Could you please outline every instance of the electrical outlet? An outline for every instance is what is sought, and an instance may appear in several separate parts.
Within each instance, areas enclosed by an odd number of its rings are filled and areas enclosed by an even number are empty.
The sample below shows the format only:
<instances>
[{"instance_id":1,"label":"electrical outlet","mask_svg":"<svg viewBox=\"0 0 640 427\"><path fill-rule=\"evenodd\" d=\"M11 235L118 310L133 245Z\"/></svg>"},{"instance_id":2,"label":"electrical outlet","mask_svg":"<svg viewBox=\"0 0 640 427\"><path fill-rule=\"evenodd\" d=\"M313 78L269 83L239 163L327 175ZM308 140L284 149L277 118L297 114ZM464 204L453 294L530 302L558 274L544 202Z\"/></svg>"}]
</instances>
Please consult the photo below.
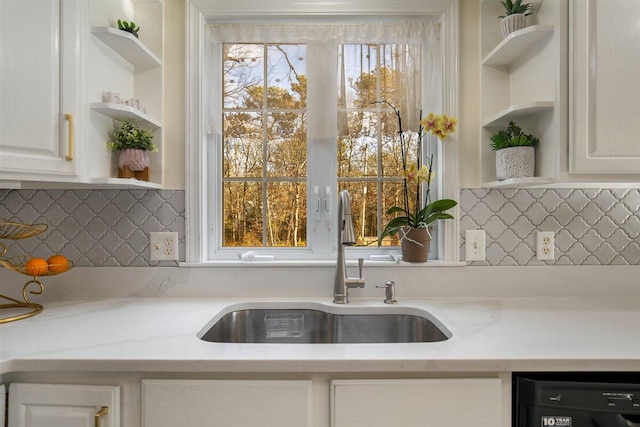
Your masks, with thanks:
<instances>
[{"instance_id":1,"label":"electrical outlet","mask_svg":"<svg viewBox=\"0 0 640 427\"><path fill-rule=\"evenodd\" d=\"M178 241L178 232L150 232L150 261L179 260Z\"/></svg>"},{"instance_id":2,"label":"electrical outlet","mask_svg":"<svg viewBox=\"0 0 640 427\"><path fill-rule=\"evenodd\" d=\"M486 257L485 254L485 246L486 234L484 230L465 230L465 261L484 261Z\"/></svg>"},{"instance_id":3,"label":"electrical outlet","mask_svg":"<svg viewBox=\"0 0 640 427\"><path fill-rule=\"evenodd\" d=\"M554 260L554 232L548 232L538 231L536 239L537 244L536 249L536 258L539 260Z\"/></svg>"}]
</instances>

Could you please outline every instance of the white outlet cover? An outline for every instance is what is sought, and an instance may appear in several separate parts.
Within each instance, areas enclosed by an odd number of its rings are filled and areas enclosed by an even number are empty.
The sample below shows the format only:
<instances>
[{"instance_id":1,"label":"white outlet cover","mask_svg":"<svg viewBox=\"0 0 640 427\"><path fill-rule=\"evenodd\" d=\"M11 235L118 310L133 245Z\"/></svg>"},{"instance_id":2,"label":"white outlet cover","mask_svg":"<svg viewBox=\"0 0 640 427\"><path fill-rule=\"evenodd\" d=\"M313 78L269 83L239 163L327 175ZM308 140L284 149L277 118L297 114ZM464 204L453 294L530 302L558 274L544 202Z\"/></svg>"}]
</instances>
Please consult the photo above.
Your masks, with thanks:
<instances>
[{"instance_id":1,"label":"white outlet cover","mask_svg":"<svg viewBox=\"0 0 640 427\"><path fill-rule=\"evenodd\" d=\"M178 232L150 232L150 254L149 261L176 261L179 259L178 240Z\"/></svg>"},{"instance_id":2,"label":"white outlet cover","mask_svg":"<svg viewBox=\"0 0 640 427\"><path fill-rule=\"evenodd\" d=\"M485 248L486 242L486 235L485 230L465 230L465 261L484 261L486 258Z\"/></svg>"},{"instance_id":3,"label":"white outlet cover","mask_svg":"<svg viewBox=\"0 0 640 427\"><path fill-rule=\"evenodd\" d=\"M554 248L555 244L554 239L554 232L544 231L538 231L536 237L536 260L554 260L555 258Z\"/></svg>"}]
</instances>

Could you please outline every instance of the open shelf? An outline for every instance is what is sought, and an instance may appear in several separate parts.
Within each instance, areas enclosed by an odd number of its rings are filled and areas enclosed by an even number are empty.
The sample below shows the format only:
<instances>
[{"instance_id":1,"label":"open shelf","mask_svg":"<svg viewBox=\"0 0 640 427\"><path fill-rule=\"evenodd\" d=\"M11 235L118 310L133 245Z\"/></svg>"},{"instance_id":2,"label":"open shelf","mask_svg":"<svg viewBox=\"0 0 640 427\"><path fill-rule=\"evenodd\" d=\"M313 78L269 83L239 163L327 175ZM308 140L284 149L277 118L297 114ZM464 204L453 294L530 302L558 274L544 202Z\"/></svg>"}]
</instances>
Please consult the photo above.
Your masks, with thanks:
<instances>
[{"instance_id":1,"label":"open shelf","mask_svg":"<svg viewBox=\"0 0 640 427\"><path fill-rule=\"evenodd\" d=\"M552 34L554 30L554 25L534 25L514 32L510 34L491 51L482 61L482 65L501 66L505 66L509 65L519 58L527 54L528 49L547 36Z\"/></svg>"},{"instance_id":2,"label":"open shelf","mask_svg":"<svg viewBox=\"0 0 640 427\"><path fill-rule=\"evenodd\" d=\"M524 104L512 105L484 121L483 126L487 128L492 127L500 127L507 126L509 122L527 118L546 110L553 109L555 104L555 101L536 101L534 102Z\"/></svg>"},{"instance_id":3,"label":"open shelf","mask_svg":"<svg viewBox=\"0 0 640 427\"><path fill-rule=\"evenodd\" d=\"M95 178L91 179L91 183L94 188L111 189L161 189L162 185L159 183L138 180L131 178L126 179L124 178L115 178L108 177L104 178Z\"/></svg>"},{"instance_id":4,"label":"open shelf","mask_svg":"<svg viewBox=\"0 0 640 427\"><path fill-rule=\"evenodd\" d=\"M555 179L551 177L532 177L528 178L513 178L500 181L496 181L486 182L482 184L482 188L527 188L539 186L545 186L548 184L554 183Z\"/></svg>"},{"instance_id":5,"label":"open shelf","mask_svg":"<svg viewBox=\"0 0 640 427\"><path fill-rule=\"evenodd\" d=\"M568 75L565 58L569 54L566 49L568 45L566 38L569 6L567 0L547 0L536 3L535 9L527 19L528 26L503 37L500 22L495 18L505 12L502 4L495 0L480 0L480 89L481 127L480 131L481 155L480 185L484 188L539 188L557 185L562 178L561 172L565 154L561 147L567 138L567 94L563 85ZM496 176L496 154L491 148L491 137L497 132L507 127L511 121L520 126L525 134L531 134L540 140L535 149L535 177L498 180Z\"/></svg>"},{"instance_id":6,"label":"open shelf","mask_svg":"<svg viewBox=\"0 0 640 427\"><path fill-rule=\"evenodd\" d=\"M164 69L163 62L164 36L164 0L119 0L99 3L95 9L89 8L91 25L88 45L90 52L88 90L90 115L87 128L88 156L92 161L84 184L92 188L113 189L162 189L164 166L163 151L163 87ZM104 141L113 131L114 120L135 122L142 128L153 132L153 140L160 152L149 156L149 176L136 175L138 179L117 177L130 175L118 174L116 156L106 155ZM127 18L141 27L140 40L129 32L118 29L114 23L119 18ZM103 95L108 91L117 94L122 99L132 99L144 104L146 108L137 103L101 102L111 100ZM128 13L123 16L124 7Z\"/></svg>"},{"instance_id":7,"label":"open shelf","mask_svg":"<svg viewBox=\"0 0 640 427\"><path fill-rule=\"evenodd\" d=\"M111 27L91 27L92 34L112 49L128 62L132 64L137 71L142 71L161 66L162 62L153 52L130 33Z\"/></svg>"},{"instance_id":8,"label":"open shelf","mask_svg":"<svg viewBox=\"0 0 640 427\"><path fill-rule=\"evenodd\" d=\"M154 130L161 128L161 122L143 112L123 104L109 103L91 103L91 109L107 116L113 119L120 120L133 120L138 122L141 127L147 128Z\"/></svg>"}]
</instances>

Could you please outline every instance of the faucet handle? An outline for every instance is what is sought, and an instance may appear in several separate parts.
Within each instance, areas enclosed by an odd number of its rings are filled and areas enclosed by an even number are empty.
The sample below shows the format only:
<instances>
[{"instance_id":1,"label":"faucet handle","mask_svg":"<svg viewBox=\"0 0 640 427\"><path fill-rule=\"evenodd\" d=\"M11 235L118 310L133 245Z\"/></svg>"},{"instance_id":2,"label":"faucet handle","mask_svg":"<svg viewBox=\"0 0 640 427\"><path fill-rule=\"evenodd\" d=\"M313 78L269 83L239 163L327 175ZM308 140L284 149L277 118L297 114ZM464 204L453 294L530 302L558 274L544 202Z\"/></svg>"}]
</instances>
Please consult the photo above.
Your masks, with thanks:
<instances>
[{"instance_id":1,"label":"faucet handle","mask_svg":"<svg viewBox=\"0 0 640 427\"><path fill-rule=\"evenodd\" d=\"M377 288L385 288L385 298L384 303L389 304L394 304L398 302L395 298L395 282L393 281L387 281L386 280L385 285L381 286L376 285Z\"/></svg>"},{"instance_id":2,"label":"faucet handle","mask_svg":"<svg viewBox=\"0 0 640 427\"><path fill-rule=\"evenodd\" d=\"M358 277L350 277L352 278L346 277L345 280L345 284L347 288L365 288L365 280L363 277L363 266L364 262L363 258L358 258L358 264L359 270Z\"/></svg>"}]
</instances>

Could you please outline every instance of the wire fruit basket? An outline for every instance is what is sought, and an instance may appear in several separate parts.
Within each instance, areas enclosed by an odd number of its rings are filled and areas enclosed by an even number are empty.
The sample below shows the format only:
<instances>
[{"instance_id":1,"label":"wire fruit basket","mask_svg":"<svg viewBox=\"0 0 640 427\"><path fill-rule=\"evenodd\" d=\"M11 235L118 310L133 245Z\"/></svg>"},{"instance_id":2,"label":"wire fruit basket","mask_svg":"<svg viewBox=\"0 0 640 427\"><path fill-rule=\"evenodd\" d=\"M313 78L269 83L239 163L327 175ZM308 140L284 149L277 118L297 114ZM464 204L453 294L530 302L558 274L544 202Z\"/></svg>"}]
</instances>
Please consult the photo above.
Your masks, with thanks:
<instances>
[{"instance_id":1,"label":"wire fruit basket","mask_svg":"<svg viewBox=\"0 0 640 427\"><path fill-rule=\"evenodd\" d=\"M12 322L34 316L42 312L44 306L30 301L29 294L38 295L43 293L44 287L38 277L56 275L67 271L73 268L73 263L65 258L63 262L47 263L46 267L34 268L28 265L31 258L27 255L20 255L9 258L2 258L7 252L7 246L0 241L0 265L14 272L32 277L23 287L22 294L22 300L0 294L0 302L6 302L0 305L0 310L9 310L11 314L6 317L0 317L0 324ZM28 225L6 221L0 218L0 239L17 240L36 236L47 230L47 224L38 224Z\"/></svg>"}]
</instances>

